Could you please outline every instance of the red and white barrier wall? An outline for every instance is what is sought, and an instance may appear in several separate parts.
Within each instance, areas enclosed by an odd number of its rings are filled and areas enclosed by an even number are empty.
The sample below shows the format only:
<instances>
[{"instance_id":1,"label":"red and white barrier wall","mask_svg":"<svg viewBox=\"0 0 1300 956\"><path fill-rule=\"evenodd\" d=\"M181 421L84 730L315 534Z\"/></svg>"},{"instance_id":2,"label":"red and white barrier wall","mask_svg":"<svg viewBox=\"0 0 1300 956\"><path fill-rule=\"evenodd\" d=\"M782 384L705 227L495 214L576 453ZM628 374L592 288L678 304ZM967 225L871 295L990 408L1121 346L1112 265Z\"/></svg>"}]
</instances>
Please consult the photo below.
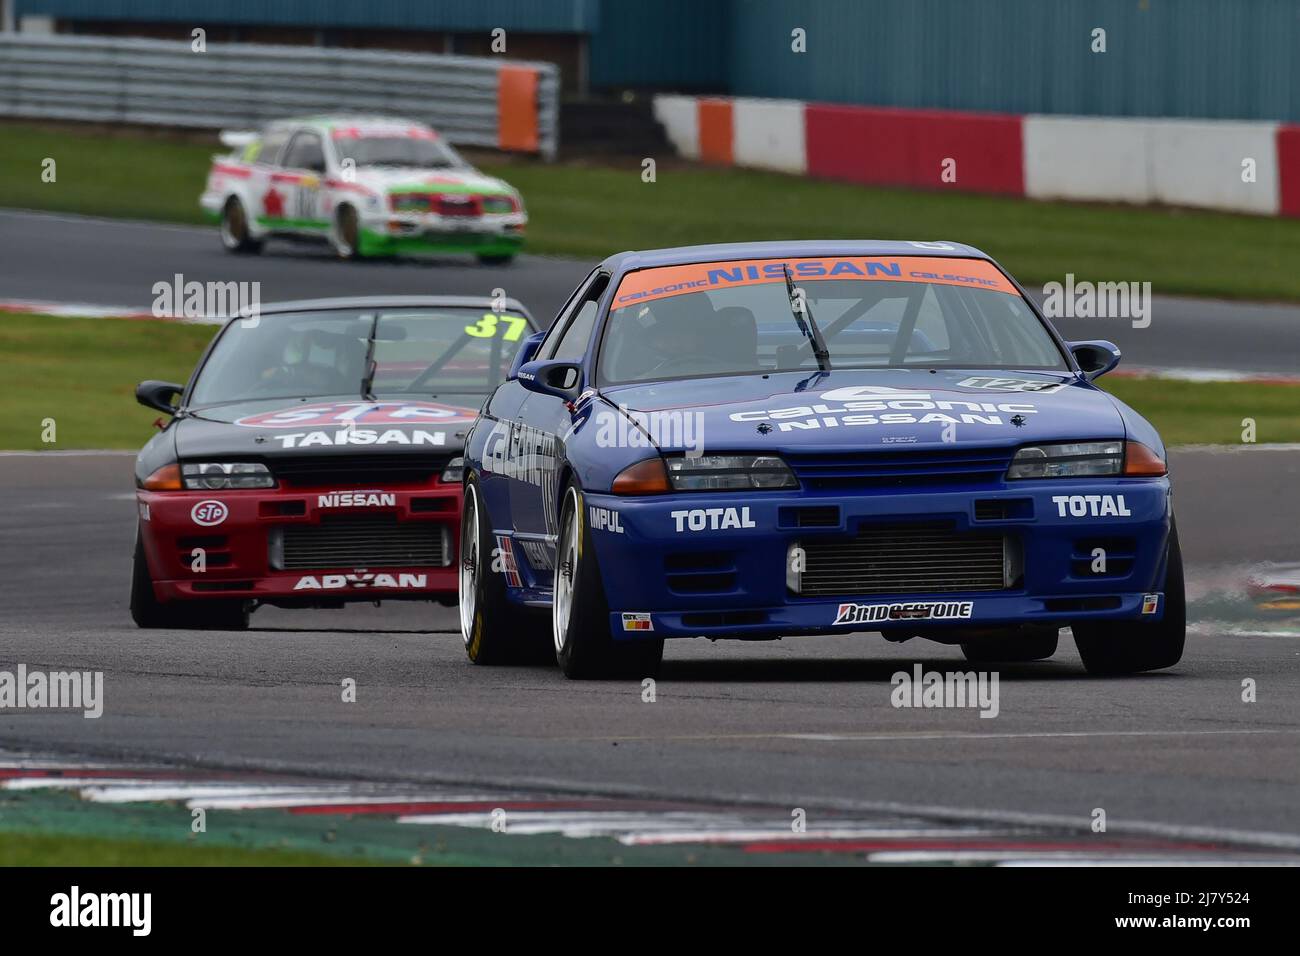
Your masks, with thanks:
<instances>
[{"instance_id":1,"label":"red and white barrier wall","mask_svg":"<svg viewBox=\"0 0 1300 956\"><path fill-rule=\"evenodd\" d=\"M1177 205L1265 215L1300 216L1300 126L1264 122L994 114L804 103L799 101L659 95L653 110L680 154L709 163L765 169L856 183L1024 196L1028 198Z\"/></svg>"}]
</instances>

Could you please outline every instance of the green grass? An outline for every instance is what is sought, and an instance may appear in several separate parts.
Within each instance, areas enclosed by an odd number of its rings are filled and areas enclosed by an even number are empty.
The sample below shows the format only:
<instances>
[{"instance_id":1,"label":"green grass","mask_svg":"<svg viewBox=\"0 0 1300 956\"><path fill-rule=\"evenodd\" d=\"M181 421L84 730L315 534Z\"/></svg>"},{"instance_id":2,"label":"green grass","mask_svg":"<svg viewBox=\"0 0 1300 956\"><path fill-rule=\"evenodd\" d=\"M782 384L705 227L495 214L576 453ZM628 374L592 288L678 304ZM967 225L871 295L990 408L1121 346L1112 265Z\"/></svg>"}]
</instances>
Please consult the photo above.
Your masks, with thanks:
<instances>
[{"instance_id":1,"label":"green grass","mask_svg":"<svg viewBox=\"0 0 1300 956\"><path fill-rule=\"evenodd\" d=\"M148 377L184 383L215 328L149 320L63 318L0 313L0 367L6 370L6 399L0 406L0 449L25 450L104 448L137 448L152 435L152 422L160 415L135 403L134 384ZM1099 383L1152 421L1168 444L1241 442L1242 418L1255 418L1258 442L1300 442L1300 386L1232 383L1193 383L1155 379L1105 378ZM55 418L58 443L49 446L40 439L45 418Z\"/></svg>"},{"instance_id":2,"label":"green grass","mask_svg":"<svg viewBox=\"0 0 1300 956\"><path fill-rule=\"evenodd\" d=\"M161 414L137 404L133 396L136 383L149 378L186 382L200 354L214 332L214 327L147 320L61 318L0 313L0 368L4 369L4 401L0 403L0 450L45 450L103 448L139 448L153 433L152 423ZM43 420L54 418L57 442L49 445L42 441Z\"/></svg>"},{"instance_id":3,"label":"green grass","mask_svg":"<svg viewBox=\"0 0 1300 956\"><path fill-rule=\"evenodd\" d=\"M370 861L292 850L215 846L58 834L10 834L0 834L0 866L58 866L67 867L154 866L168 867L181 866L322 866L375 865Z\"/></svg>"},{"instance_id":4,"label":"green grass","mask_svg":"<svg viewBox=\"0 0 1300 956\"><path fill-rule=\"evenodd\" d=\"M1243 419L1252 418L1256 424L1255 441L1259 443L1300 442L1300 386L1247 383L1202 383L1146 378L1102 378L1097 384L1131 406L1155 425L1167 445L1192 444L1242 444Z\"/></svg>"},{"instance_id":5,"label":"green grass","mask_svg":"<svg viewBox=\"0 0 1300 956\"><path fill-rule=\"evenodd\" d=\"M642 183L640 159L627 157L614 167L491 158L480 165L521 188L530 211L530 251L597 259L622 249L745 239L812 238L951 239L971 243L994 255L1024 283L1035 286L1074 273L1079 280L1151 281L1154 292L1300 301L1300 220L1148 208L1037 202L1011 198L868 188L754 171L698 167L662 158L655 184ZM8 123L0 128L6 147L0 154L0 206L199 223L198 197L216 144L139 134L112 135ZM58 161L58 181L43 184L40 165L46 156Z\"/></svg>"}]
</instances>

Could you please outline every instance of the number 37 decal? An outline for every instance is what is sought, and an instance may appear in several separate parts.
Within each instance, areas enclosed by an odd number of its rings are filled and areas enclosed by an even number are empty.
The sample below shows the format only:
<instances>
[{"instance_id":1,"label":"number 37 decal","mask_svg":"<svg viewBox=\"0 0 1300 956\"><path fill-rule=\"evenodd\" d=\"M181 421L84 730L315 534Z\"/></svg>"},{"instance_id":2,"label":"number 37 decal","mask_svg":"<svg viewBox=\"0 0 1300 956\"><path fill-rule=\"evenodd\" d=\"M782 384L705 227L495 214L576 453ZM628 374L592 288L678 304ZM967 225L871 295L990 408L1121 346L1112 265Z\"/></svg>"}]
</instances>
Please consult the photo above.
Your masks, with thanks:
<instances>
[{"instance_id":1,"label":"number 37 decal","mask_svg":"<svg viewBox=\"0 0 1300 956\"><path fill-rule=\"evenodd\" d=\"M466 334L475 337L486 338L501 335L505 341L518 341L528 324L523 317L486 313L476 324L466 326L464 330Z\"/></svg>"}]
</instances>

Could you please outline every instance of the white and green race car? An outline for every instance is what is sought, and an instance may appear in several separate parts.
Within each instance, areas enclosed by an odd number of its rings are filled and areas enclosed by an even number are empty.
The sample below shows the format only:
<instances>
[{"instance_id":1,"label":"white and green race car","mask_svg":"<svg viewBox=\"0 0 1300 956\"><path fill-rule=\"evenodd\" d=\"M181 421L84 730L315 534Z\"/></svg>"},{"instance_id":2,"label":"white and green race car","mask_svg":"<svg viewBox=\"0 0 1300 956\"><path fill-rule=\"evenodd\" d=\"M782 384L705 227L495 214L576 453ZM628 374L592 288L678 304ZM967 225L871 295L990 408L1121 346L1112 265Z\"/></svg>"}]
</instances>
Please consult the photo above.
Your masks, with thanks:
<instances>
[{"instance_id":1,"label":"white and green race car","mask_svg":"<svg viewBox=\"0 0 1300 956\"><path fill-rule=\"evenodd\" d=\"M342 258L429 252L473 252L483 264L509 263L523 243L527 217L520 194L507 183L477 171L429 126L404 120L370 116L322 116L272 122L258 132L222 132L222 141L233 152L214 157L200 204L206 213L220 223L222 244L231 252L258 253L267 238L327 241Z\"/></svg>"}]
</instances>

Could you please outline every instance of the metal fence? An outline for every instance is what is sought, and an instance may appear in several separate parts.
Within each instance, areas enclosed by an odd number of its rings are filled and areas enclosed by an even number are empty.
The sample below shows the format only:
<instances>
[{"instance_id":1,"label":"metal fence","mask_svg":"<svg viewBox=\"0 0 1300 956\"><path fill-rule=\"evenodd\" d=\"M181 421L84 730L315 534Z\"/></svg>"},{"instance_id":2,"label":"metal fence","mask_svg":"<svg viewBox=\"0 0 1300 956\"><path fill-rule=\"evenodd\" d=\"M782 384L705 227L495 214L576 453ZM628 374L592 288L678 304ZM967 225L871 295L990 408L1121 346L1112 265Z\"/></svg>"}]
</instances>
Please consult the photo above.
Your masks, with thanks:
<instances>
[{"instance_id":1,"label":"metal fence","mask_svg":"<svg viewBox=\"0 0 1300 956\"><path fill-rule=\"evenodd\" d=\"M504 66L522 66L538 70L537 130L540 153L553 158L558 144L559 71L554 64L492 58L244 44L209 44L204 52L195 52L187 42L134 39L13 34L0 36L0 116L205 128L246 126L277 118L315 113L370 112L403 116L429 123L455 144L498 147L498 72Z\"/></svg>"}]
</instances>

